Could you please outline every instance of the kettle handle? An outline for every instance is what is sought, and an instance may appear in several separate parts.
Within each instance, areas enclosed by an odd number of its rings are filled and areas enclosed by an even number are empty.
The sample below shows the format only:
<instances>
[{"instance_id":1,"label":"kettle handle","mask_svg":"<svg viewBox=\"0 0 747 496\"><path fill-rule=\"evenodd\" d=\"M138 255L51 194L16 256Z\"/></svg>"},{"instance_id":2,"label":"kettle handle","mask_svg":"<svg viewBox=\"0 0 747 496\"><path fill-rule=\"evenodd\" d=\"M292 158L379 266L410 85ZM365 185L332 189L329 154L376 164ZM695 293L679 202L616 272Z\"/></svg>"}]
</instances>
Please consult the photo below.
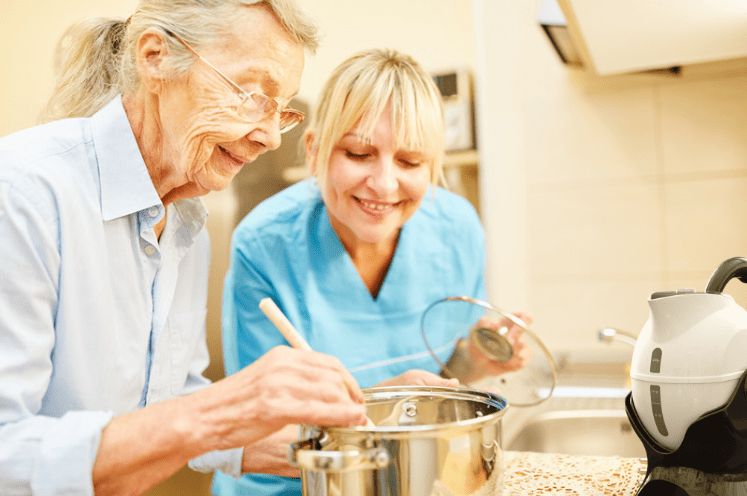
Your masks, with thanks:
<instances>
[{"instance_id":1,"label":"kettle handle","mask_svg":"<svg viewBox=\"0 0 747 496\"><path fill-rule=\"evenodd\" d=\"M731 279L737 277L742 283L747 283L747 258L741 257L733 257L721 263L711 276L706 287L705 293L721 294L727 284Z\"/></svg>"}]
</instances>

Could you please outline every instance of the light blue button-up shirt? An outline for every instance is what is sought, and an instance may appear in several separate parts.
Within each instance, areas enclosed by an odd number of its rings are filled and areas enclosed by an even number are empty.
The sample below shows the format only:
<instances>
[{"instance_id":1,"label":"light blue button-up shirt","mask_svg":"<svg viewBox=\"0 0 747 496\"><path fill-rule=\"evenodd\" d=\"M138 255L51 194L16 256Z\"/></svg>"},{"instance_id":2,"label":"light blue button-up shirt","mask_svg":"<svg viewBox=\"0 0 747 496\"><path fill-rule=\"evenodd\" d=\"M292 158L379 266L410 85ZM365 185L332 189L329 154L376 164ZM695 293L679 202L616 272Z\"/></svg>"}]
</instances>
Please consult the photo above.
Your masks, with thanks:
<instances>
[{"instance_id":1,"label":"light blue button-up shirt","mask_svg":"<svg viewBox=\"0 0 747 496\"><path fill-rule=\"evenodd\" d=\"M0 138L0 495L44 494L93 495L91 474L102 430L113 417L162 400L196 391L209 383L201 374L210 361L204 336L210 244L204 226L207 213L200 198L179 200L165 210L152 183L125 114L119 97L91 118L61 120ZM203 469L212 465L235 473L240 464L240 450L210 454L195 463ZM152 227L165 215L167 225L159 240Z\"/></svg>"}]
</instances>

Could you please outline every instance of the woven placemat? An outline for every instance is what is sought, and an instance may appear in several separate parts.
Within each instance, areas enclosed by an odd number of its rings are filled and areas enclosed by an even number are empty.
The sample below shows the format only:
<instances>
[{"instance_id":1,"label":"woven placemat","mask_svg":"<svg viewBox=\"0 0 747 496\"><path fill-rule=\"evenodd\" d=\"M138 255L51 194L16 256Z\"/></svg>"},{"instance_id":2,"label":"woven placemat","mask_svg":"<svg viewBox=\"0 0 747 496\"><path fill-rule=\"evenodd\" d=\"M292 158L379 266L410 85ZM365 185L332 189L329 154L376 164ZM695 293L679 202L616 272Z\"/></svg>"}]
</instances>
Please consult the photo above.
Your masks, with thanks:
<instances>
[{"instance_id":1,"label":"woven placemat","mask_svg":"<svg viewBox=\"0 0 747 496\"><path fill-rule=\"evenodd\" d=\"M637 458L628 458L609 456L583 456L526 452L504 452L504 496L532 495L627 496L634 496L645 475L638 470L646 466Z\"/></svg>"}]
</instances>

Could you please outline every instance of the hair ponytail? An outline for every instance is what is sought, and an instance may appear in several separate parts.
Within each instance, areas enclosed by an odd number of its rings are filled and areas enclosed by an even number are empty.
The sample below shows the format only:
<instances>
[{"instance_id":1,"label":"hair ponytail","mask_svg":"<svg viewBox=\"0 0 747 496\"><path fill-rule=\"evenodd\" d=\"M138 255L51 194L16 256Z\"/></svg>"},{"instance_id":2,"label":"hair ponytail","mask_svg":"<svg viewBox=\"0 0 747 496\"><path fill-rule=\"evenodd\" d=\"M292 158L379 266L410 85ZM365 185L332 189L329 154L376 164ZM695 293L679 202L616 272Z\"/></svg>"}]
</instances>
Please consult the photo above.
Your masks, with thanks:
<instances>
[{"instance_id":1,"label":"hair ponytail","mask_svg":"<svg viewBox=\"0 0 747 496\"><path fill-rule=\"evenodd\" d=\"M118 94L122 93L120 62L127 22L120 19L108 18L91 18L76 24L67 30L59 42L55 54L55 74L57 82L51 98L42 113L41 120L47 121L69 117L84 117L91 116Z\"/></svg>"}]
</instances>

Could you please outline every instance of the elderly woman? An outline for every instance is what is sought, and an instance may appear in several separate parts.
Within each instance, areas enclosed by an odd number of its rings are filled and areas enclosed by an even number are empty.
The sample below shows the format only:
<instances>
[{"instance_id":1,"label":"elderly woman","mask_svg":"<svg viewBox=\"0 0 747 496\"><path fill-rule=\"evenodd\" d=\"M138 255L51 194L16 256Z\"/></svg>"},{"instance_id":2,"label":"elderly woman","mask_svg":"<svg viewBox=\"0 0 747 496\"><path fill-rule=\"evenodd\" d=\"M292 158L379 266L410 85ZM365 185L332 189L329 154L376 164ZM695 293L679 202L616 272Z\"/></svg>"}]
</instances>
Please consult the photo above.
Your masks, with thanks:
<instances>
[{"instance_id":1,"label":"elderly woman","mask_svg":"<svg viewBox=\"0 0 747 496\"><path fill-rule=\"evenodd\" d=\"M49 111L57 120L0 139L0 451L0 493L86 495L115 493L140 494L188 463L198 470L219 469L233 475L260 469L247 446L290 423L357 425L366 421L361 390L336 358L279 346L240 372L211 386L201 375L209 360L204 334L209 248L204 224L207 213L199 196L226 187L245 163L278 146L281 133L299 122L304 115L286 106L299 88L305 51L316 49L315 26L288 0L144 0L126 22L100 19L87 22L70 32L62 45L68 54Z\"/></svg>"},{"instance_id":2,"label":"elderly woman","mask_svg":"<svg viewBox=\"0 0 747 496\"><path fill-rule=\"evenodd\" d=\"M432 78L411 58L395 51L374 49L357 54L341 64L325 84L305 136L306 156L315 180L297 183L262 203L244 218L233 235L230 267L224 288L223 339L227 373L234 373L285 341L257 307L262 298L271 297L313 348L338 357L362 385L437 384L438 363L428 353L420 333L420 320L428 305L452 294L485 299L485 251L483 230L475 210L465 199L435 185L441 176L444 146L441 98ZM238 494L301 494L300 480L255 474L236 480L216 473L213 491L223 496ZM523 366L527 357L520 343L520 327L509 330L517 351L511 363L485 363L484 373L497 373ZM281 462L285 447L265 444L264 454ZM453 347L454 335L436 336L439 348ZM287 442L298 433L287 427ZM288 469L285 475L298 477L298 472Z\"/></svg>"}]
</instances>

